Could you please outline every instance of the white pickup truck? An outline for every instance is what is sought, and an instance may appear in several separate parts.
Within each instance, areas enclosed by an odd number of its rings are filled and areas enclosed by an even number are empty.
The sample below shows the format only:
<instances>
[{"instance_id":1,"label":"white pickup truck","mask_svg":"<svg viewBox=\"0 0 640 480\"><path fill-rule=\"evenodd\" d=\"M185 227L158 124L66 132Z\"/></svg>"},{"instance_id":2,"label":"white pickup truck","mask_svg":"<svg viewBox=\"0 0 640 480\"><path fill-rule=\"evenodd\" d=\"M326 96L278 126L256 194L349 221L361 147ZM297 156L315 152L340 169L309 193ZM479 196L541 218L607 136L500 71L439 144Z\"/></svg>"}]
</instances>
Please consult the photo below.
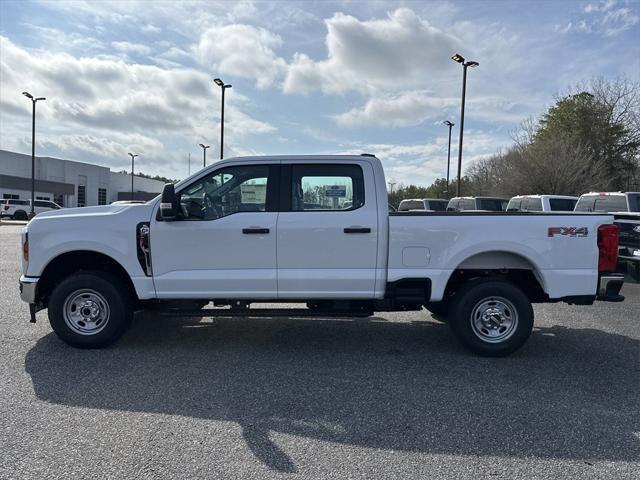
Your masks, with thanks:
<instances>
[{"instance_id":1,"label":"white pickup truck","mask_svg":"<svg viewBox=\"0 0 640 480\"><path fill-rule=\"evenodd\" d=\"M360 156L290 156L227 158L174 185L168 183L160 197L141 205L118 205L59 210L38 215L24 228L21 297L30 304L32 322L37 311L47 307L52 328L62 340L76 347L103 347L117 340L126 330L136 309L154 308L164 315L189 316L279 316L346 317L369 316L381 311L429 310L449 324L458 338L475 353L490 356L505 356L522 346L531 333L534 319L532 302L564 302L587 305L599 300L620 301L623 276L615 273L619 237L610 214L586 214L467 212L388 212L385 178L380 160L366 153ZM305 303L307 308L251 308L252 303Z\"/></svg>"}]
</instances>

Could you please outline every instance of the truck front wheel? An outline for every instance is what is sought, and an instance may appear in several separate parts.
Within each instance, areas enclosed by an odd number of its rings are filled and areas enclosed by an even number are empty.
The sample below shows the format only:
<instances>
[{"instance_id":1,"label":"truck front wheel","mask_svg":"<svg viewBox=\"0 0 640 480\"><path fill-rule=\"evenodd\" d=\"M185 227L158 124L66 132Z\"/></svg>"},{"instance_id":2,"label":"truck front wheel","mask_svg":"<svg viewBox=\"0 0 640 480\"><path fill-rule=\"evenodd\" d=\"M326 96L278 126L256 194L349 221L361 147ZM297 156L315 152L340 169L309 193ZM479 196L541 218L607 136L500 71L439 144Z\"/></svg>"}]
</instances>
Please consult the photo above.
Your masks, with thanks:
<instances>
[{"instance_id":1,"label":"truck front wheel","mask_svg":"<svg viewBox=\"0 0 640 480\"><path fill-rule=\"evenodd\" d=\"M505 356L511 354L523 345L530 335L533 327L534 314L532 306L528 298L520 288L504 281L489 279L481 279L471 281L461 287L452 300L449 318L449 323L453 331L466 347L478 355L493 357Z\"/></svg>"},{"instance_id":2,"label":"truck front wheel","mask_svg":"<svg viewBox=\"0 0 640 480\"><path fill-rule=\"evenodd\" d=\"M105 272L83 272L68 277L59 283L52 292L48 304L48 315L51 326L60 339L72 346L80 348L100 348L108 346L118 340L124 333L130 324L132 316L131 298L121 286L122 282L117 278Z\"/></svg>"}]
</instances>

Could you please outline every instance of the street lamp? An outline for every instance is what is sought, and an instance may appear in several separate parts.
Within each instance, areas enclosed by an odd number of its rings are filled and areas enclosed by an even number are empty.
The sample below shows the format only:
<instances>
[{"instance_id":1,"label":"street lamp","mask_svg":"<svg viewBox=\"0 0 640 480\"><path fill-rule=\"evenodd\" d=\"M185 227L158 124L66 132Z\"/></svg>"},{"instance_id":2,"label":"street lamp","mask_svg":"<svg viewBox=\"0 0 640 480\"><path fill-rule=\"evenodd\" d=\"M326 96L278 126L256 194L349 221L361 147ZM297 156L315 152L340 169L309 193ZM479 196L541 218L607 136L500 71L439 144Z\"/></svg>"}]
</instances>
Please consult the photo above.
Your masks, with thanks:
<instances>
[{"instance_id":1,"label":"street lamp","mask_svg":"<svg viewBox=\"0 0 640 480\"><path fill-rule=\"evenodd\" d=\"M452 128L455 124L448 120L443 122L444 125L448 126L448 147L447 166L446 189L447 196L449 196L449 191L450 169L450 156L451 142L451 138Z\"/></svg>"},{"instance_id":2,"label":"street lamp","mask_svg":"<svg viewBox=\"0 0 640 480\"><path fill-rule=\"evenodd\" d=\"M398 182L390 182L392 181L388 182L388 183L390 190L390 194L394 193L393 192L393 189L394 185Z\"/></svg>"},{"instance_id":3,"label":"street lamp","mask_svg":"<svg viewBox=\"0 0 640 480\"><path fill-rule=\"evenodd\" d=\"M456 196L460 196L461 176L462 151L463 141L464 118L466 91L467 67L475 67L479 66L479 63L474 61L466 61L464 57L456 53L451 58L455 61L463 66L463 75L462 96L459 139L458 158L458 172Z\"/></svg>"},{"instance_id":4,"label":"street lamp","mask_svg":"<svg viewBox=\"0 0 640 480\"><path fill-rule=\"evenodd\" d=\"M35 214L34 210L35 200L35 122L36 102L42 100L47 100L43 97L34 98L30 93L25 91L21 93L32 101L32 148L31 161L32 165L31 180L31 200L30 215L32 218Z\"/></svg>"},{"instance_id":5,"label":"street lamp","mask_svg":"<svg viewBox=\"0 0 640 480\"><path fill-rule=\"evenodd\" d=\"M203 167L206 167L206 150L211 147L209 145L205 145L201 143L198 145L203 148Z\"/></svg>"},{"instance_id":6,"label":"street lamp","mask_svg":"<svg viewBox=\"0 0 640 480\"><path fill-rule=\"evenodd\" d=\"M137 154L128 153L128 154L131 158L132 163L131 180L131 200L134 200L134 161L135 157L140 156Z\"/></svg>"},{"instance_id":7,"label":"street lamp","mask_svg":"<svg viewBox=\"0 0 640 480\"><path fill-rule=\"evenodd\" d=\"M223 152L224 130L224 119L225 97L225 90L228 88L232 88L232 84L225 84L220 78L216 78L212 81L222 89L221 106L221 122L220 145L220 159L223 159Z\"/></svg>"}]
</instances>

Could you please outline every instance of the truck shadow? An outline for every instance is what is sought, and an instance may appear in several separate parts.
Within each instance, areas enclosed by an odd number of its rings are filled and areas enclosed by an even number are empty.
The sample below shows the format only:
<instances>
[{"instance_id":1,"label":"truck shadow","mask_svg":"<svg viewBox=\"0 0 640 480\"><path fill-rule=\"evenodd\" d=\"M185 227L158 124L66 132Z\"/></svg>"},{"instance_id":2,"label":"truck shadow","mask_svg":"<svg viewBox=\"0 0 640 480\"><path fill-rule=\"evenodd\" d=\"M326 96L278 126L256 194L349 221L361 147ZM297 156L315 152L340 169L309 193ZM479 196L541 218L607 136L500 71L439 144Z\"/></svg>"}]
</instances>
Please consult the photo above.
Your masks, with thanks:
<instances>
[{"instance_id":1,"label":"truck shadow","mask_svg":"<svg viewBox=\"0 0 640 480\"><path fill-rule=\"evenodd\" d=\"M149 314L137 319L125 340L107 350L83 351L68 347L51 334L41 338L27 354L24 365L39 399L57 404L102 409L147 412L238 422L250 451L267 466L276 471L296 472L296 463L269 437L272 431L361 447L447 454L636 461L640 458L638 397L640 369L638 365L639 341L593 329L538 328L522 351L505 359L488 359L471 356L456 343L446 326L432 322L397 323L373 320L368 322L283 319L221 319L198 322L181 319L156 318Z\"/></svg>"}]
</instances>

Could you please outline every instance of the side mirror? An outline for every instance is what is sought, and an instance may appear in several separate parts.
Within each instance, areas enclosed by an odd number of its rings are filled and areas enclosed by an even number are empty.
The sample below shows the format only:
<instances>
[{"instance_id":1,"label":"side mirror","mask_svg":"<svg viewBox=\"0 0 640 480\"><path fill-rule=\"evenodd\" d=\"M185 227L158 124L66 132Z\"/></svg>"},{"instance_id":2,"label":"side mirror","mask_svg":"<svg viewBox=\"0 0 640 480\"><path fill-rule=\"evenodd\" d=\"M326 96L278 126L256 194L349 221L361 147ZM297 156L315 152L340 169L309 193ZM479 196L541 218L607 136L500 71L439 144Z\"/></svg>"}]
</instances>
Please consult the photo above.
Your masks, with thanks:
<instances>
[{"instance_id":1,"label":"side mirror","mask_svg":"<svg viewBox=\"0 0 640 480\"><path fill-rule=\"evenodd\" d=\"M178 210L178 199L175 193L175 188L174 184L168 183L164 185L162 193L160 206L159 213L160 218L164 221L172 221L176 219Z\"/></svg>"}]
</instances>

